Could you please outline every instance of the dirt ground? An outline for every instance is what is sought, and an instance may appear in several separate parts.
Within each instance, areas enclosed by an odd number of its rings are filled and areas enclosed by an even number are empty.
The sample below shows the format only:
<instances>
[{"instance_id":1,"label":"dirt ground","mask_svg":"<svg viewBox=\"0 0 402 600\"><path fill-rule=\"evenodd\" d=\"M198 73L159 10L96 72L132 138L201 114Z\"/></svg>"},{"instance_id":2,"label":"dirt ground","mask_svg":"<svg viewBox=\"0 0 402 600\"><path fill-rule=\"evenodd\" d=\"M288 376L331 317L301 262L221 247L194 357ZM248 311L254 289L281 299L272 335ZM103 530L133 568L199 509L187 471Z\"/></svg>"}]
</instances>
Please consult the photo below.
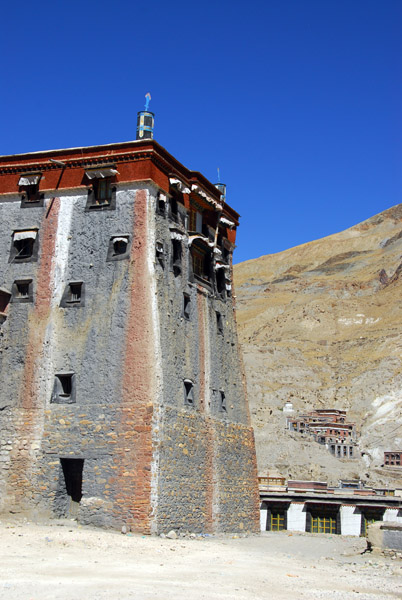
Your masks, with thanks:
<instances>
[{"instance_id":1,"label":"dirt ground","mask_svg":"<svg viewBox=\"0 0 402 600\"><path fill-rule=\"evenodd\" d=\"M75 521L56 521L46 525L19 521L11 522L2 520L0 524L1 543L0 572L0 598L10 600L129 600L201 600L301 599L386 600L402 597L402 561L362 552L365 547L365 540L360 538L284 532L269 532L259 535L241 538L232 536L167 539L93 529L79 526Z\"/></svg>"}]
</instances>

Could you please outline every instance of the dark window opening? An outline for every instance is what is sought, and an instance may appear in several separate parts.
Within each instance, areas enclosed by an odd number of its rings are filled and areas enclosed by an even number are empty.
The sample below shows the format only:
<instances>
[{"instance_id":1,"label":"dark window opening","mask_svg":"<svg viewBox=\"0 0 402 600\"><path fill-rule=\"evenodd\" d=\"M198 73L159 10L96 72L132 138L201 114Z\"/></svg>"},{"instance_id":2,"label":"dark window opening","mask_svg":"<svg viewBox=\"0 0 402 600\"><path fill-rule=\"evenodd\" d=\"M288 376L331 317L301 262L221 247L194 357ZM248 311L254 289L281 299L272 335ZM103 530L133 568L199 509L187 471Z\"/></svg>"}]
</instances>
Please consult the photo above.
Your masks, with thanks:
<instances>
[{"instance_id":1,"label":"dark window opening","mask_svg":"<svg viewBox=\"0 0 402 600\"><path fill-rule=\"evenodd\" d=\"M189 295L184 293L183 296L183 317L188 320L190 320L191 304L191 300Z\"/></svg>"},{"instance_id":2,"label":"dark window opening","mask_svg":"<svg viewBox=\"0 0 402 600\"><path fill-rule=\"evenodd\" d=\"M38 252L37 234L37 230L21 230L17 231L14 231L13 236L9 260L9 262L27 262L36 261Z\"/></svg>"},{"instance_id":3,"label":"dark window opening","mask_svg":"<svg viewBox=\"0 0 402 600\"><path fill-rule=\"evenodd\" d=\"M16 254L15 259L23 259L32 257L33 251L34 240L31 238L27 238L25 239L17 240L13 243L16 249Z\"/></svg>"},{"instance_id":4,"label":"dark window opening","mask_svg":"<svg viewBox=\"0 0 402 600\"><path fill-rule=\"evenodd\" d=\"M81 300L81 299L82 282L77 283L70 283L69 285L70 297L67 301L67 302L72 303L76 303L81 301Z\"/></svg>"},{"instance_id":5,"label":"dark window opening","mask_svg":"<svg viewBox=\"0 0 402 600\"><path fill-rule=\"evenodd\" d=\"M226 414L227 410L226 399L224 391L220 390L219 395L219 399L220 403L219 408L221 412L225 412Z\"/></svg>"},{"instance_id":6,"label":"dark window opening","mask_svg":"<svg viewBox=\"0 0 402 600\"><path fill-rule=\"evenodd\" d=\"M56 374L54 384L53 392L51 402L54 403L69 403L67 404L75 403L75 380L74 373L63 373L61 374Z\"/></svg>"},{"instance_id":7,"label":"dark window opening","mask_svg":"<svg viewBox=\"0 0 402 600\"><path fill-rule=\"evenodd\" d=\"M184 396L185 404L192 406L194 405L194 385L192 381L188 379L184 380Z\"/></svg>"},{"instance_id":8,"label":"dark window opening","mask_svg":"<svg viewBox=\"0 0 402 600\"><path fill-rule=\"evenodd\" d=\"M164 215L165 211L165 201L163 200L158 199L158 211L160 215Z\"/></svg>"},{"instance_id":9,"label":"dark window opening","mask_svg":"<svg viewBox=\"0 0 402 600\"><path fill-rule=\"evenodd\" d=\"M38 202L41 198L39 192L39 184L32 184L30 185L22 186L22 191L23 191L25 195L24 199L26 203L33 202Z\"/></svg>"},{"instance_id":10,"label":"dark window opening","mask_svg":"<svg viewBox=\"0 0 402 600\"><path fill-rule=\"evenodd\" d=\"M158 214L162 216L165 216L166 204L166 197L165 195L160 193L158 196L157 201L156 209Z\"/></svg>"},{"instance_id":11,"label":"dark window opening","mask_svg":"<svg viewBox=\"0 0 402 600\"><path fill-rule=\"evenodd\" d=\"M113 261L118 261L126 259L129 259L130 253L130 239L131 239L129 235L116 235L111 237L109 243L106 261L108 262Z\"/></svg>"},{"instance_id":12,"label":"dark window opening","mask_svg":"<svg viewBox=\"0 0 402 600\"><path fill-rule=\"evenodd\" d=\"M12 288L12 302L32 302L33 298L32 289L32 279L26 279L24 280L18 280L14 281Z\"/></svg>"},{"instance_id":13,"label":"dark window opening","mask_svg":"<svg viewBox=\"0 0 402 600\"><path fill-rule=\"evenodd\" d=\"M169 208L168 213L170 220L171 220L183 226L187 225L186 224L187 216L187 212L184 208L183 194L175 188L171 188L170 191Z\"/></svg>"},{"instance_id":14,"label":"dark window opening","mask_svg":"<svg viewBox=\"0 0 402 600\"><path fill-rule=\"evenodd\" d=\"M203 223L202 228L202 233L205 237L209 238L210 241L214 241L213 240L211 237L211 233L209 228L207 224Z\"/></svg>"},{"instance_id":15,"label":"dark window opening","mask_svg":"<svg viewBox=\"0 0 402 600\"><path fill-rule=\"evenodd\" d=\"M216 271L216 281L217 293L223 298L225 297L226 287L226 282L225 271L222 267Z\"/></svg>"},{"instance_id":16,"label":"dark window opening","mask_svg":"<svg viewBox=\"0 0 402 600\"><path fill-rule=\"evenodd\" d=\"M127 238L115 238L113 242L113 252L114 256L125 254L127 251L128 242Z\"/></svg>"},{"instance_id":17,"label":"dark window opening","mask_svg":"<svg viewBox=\"0 0 402 600\"><path fill-rule=\"evenodd\" d=\"M157 260L162 268L164 268L165 263L165 259L164 246L162 242L158 241L156 242L155 251L155 255Z\"/></svg>"},{"instance_id":18,"label":"dark window opening","mask_svg":"<svg viewBox=\"0 0 402 600\"><path fill-rule=\"evenodd\" d=\"M223 334L223 318L221 313L217 311L216 314L217 329L218 333Z\"/></svg>"},{"instance_id":19,"label":"dark window opening","mask_svg":"<svg viewBox=\"0 0 402 600\"><path fill-rule=\"evenodd\" d=\"M72 375L60 375L56 376L58 377L60 384L61 390L59 396L68 398L71 396L72 388Z\"/></svg>"},{"instance_id":20,"label":"dark window opening","mask_svg":"<svg viewBox=\"0 0 402 600\"><path fill-rule=\"evenodd\" d=\"M66 287L61 300L60 305L62 307L67 307L76 306L80 307L84 306L84 283L81 281L74 282L69 282Z\"/></svg>"},{"instance_id":21,"label":"dark window opening","mask_svg":"<svg viewBox=\"0 0 402 600\"><path fill-rule=\"evenodd\" d=\"M181 274L182 268L182 245L180 240L175 240L175 238L172 242L172 263L173 269L175 276Z\"/></svg>"},{"instance_id":22,"label":"dark window opening","mask_svg":"<svg viewBox=\"0 0 402 600\"><path fill-rule=\"evenodd\" d=\"M19 190L21 193L21 207L26 207L31 205L38 206L43 206L44 194L39 192L39 184L41 177L40 172L35 174L30 174L22 175L19 180Z\"/></svg>"},{"instance_id":23,"label":"dark window opening","mask_svg":"<svg viewBox=\"0 0 402 600\"><path fill-rule=\"evenodd\" d=\"M11 295L7 290L0 288L0 313L4 313L6 310L10 301Z\"/></svg>"},{"instance_id":24,"label":"dark window opening","mask_svg":"<svg viewBox=\"0 0 402 600\"><path fill-rule=\"evenodd\" d=\"M114 210L116 206L116 186L114 181L115 177L103 177L91 178L92 185L88 189L88 197L85 211L93 210Z\"/></svg>"},{"instance_id":25,"label":"dark window opening","mask_svg":"<svg viewBox=\"0 0 402 600\"><path fill-rule=\"evenodd\" d=\"M177 222L178 220L178 205L177 201L173 196L170 200L170 216L172 219L173 220Z\"/></svg>"},{"instance_id":26,"label":"dark window opening","mask_svg":"<svg viewBox=\"0 0 402 600\"><path fill-rule=\"evenodd\" d=\"M61 458L60 460L64 477L65 486L67 495L70 496L72 501L76 502L80 502L82 495L82 479L84 459Z\"/></svg>"},{"instance_id":27,"label":"dark window opening","mask_svg":"<svg viewBox=\"0 0 402 600\"><path fill-rule=\"evenodd\" d=\"M20 298L27 298L29 295L29 282L24 281L26 282L17 282L16 284L17 292L17 296Z\"/></svg>"},{"instance_id":28,"label":"dark window opening","mask_svg":"<svg viewBox=\"0 0 402 600\"><path fill-rule=\"evenodd\" d=\"M229 261L230 253L230 248L229 243L226 237L220 233L219 233L217 237L217 246L220 250L222 255L222 260L226 263L230 262Z\"/></svg>"}]
</instances>

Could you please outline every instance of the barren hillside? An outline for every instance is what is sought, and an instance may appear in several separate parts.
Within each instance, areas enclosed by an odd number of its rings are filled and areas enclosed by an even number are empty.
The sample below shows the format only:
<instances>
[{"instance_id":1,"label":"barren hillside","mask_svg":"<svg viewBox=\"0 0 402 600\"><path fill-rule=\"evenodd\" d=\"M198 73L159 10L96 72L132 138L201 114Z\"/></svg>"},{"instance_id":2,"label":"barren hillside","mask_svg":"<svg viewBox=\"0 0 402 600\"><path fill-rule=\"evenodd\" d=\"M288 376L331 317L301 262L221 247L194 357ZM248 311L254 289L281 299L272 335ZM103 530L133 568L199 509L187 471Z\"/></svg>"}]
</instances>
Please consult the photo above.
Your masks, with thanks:
<instances>
[{"instance_id":1,"label":"barren hillside","mask_svg":"<svg viewBox=\"0 0 402 600\"><path fill-rule=\"evenodd\" d=\"M334 483L340 478L362 477L366 482L378 485L402 485L402 469L382 468L384 450L402 449L402 205L397 205L343 232L278 253L242 263L235 267L238 329L244 357L250 407L256 436L259 471L275 467L290 477L327 480ZM295 414L314 408L335 408L348 410L348 420L356 423L360 438L359 442L360 458L356 460L335 459L327 450L310 439L285 430L285 415L283 408L287 400L292 401Z\"/></svg>"}]
</instances>

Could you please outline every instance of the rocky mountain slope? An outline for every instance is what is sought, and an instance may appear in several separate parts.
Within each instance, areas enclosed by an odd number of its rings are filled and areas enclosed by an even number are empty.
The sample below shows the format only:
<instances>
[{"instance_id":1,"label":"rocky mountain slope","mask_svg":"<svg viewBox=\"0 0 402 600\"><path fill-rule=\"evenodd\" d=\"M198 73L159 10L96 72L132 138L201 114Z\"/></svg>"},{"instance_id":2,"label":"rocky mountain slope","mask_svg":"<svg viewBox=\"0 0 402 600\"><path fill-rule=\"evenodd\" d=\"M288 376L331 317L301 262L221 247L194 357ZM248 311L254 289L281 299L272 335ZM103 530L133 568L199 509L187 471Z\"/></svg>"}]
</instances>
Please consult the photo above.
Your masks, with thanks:
<instances>
[{"instance_id":1,"label":"rocky mountain slope","mask_svg":"<svg viewBox=\"0 0 402 600\"><path fill-rule=\"evenodd\" d=\"M287 477L325 480L335 484L339 478L360 477L370 485L402 485L402 469L382 467L384 450L402 450L402 205L397 205L345 231L282 252L241 263L235 267L238 330L244 358L250 407L256 438L259 471L277 468ZM285 430L285 401L292 401L295 415L316 408L335 408L349 411L347 421L357 423L360 457L355 460L337 459L310 438Z\"/></svg>"}]
</instances>

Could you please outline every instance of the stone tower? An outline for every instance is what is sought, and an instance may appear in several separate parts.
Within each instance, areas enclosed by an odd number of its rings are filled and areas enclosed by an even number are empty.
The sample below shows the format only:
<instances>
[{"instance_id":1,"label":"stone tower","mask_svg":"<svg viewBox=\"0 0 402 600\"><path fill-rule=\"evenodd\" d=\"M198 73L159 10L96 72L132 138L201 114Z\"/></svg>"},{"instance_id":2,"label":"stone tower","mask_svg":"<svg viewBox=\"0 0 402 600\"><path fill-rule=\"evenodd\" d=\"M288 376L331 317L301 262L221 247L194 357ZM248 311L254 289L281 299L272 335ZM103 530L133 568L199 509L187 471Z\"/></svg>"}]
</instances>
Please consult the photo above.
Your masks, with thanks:
<instances>
[{"instance_id":1,"label":"stone tower","mask_svg":"<svg viewBox=\"0 0 402 600\"><path fill-rule=\"evenodd\" d=\"M199 532L258 530L258 495L254 439L248 412L237 339L232 290L232 259L238 215L226 202L220 191L198 172L189 171L151 138L124 143L0 157L0 362L1 380L0 403L0 510L22 511L31 515L74 515L83 523L114 527L125 525L134 532L157 533L176 530Z\"/></svg>"}]
</instances>

